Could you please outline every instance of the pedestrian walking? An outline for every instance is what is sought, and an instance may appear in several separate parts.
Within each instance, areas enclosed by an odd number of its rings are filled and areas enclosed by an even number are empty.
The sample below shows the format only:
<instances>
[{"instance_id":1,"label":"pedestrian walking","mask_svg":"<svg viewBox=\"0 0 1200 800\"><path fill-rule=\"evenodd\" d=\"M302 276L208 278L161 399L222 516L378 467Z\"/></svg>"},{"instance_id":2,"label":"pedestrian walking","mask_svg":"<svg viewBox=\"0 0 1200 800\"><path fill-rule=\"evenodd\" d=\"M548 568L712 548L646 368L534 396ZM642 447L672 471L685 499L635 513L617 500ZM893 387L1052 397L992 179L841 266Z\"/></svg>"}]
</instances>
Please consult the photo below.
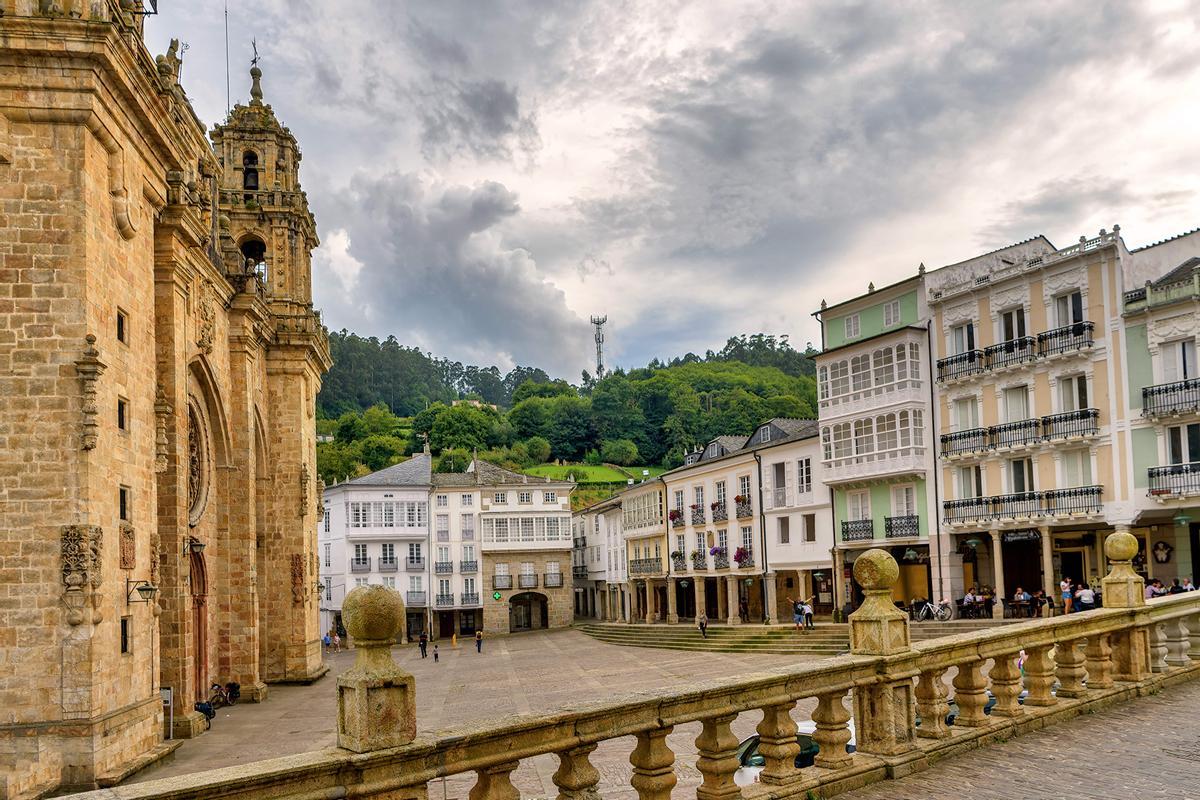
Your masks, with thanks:
<instances>
[{"instance_id":1,"label":"pedestrian walking","mask_svg":"<svg viewBox=\"0 0 1200 800\"><path fill-rule=\"evenodd\" d=\"M703 638L707 638L708 619L706 613L702 611L698 619L698 626Z\"/></svg>"},{"instance_id":2,"label":"pedestrian walking","mask_svg":"<svg viewBox=\"0 0 1200 800\"><path fill-rule=\"evenodd\" d=\"M475 641L477 653L481 653L483 638L483 634L482 630L477 630L475 634Z\"/></svg>"},{"instance_id":3,"label":"pedestrian walking","mask_svg":"<svg viewBox=\"0 0 1200 800\"><path fill-rule=\"evenodd\" d=\"M423 659L427 657L428 635L425 631L422 631L419 636L418 644L421 658Z\"/></svg>"},{"instance_id":4,"label":"pedestrian walking","mask_svg":"<svg viewBox=\"0 0 1200 800\"><path fill-rule=\"evenodd\" d=\"M340 652L341 646L341 637L336 631L333 636L333 642L334 652Z\"/></svg>"},{"instance_id":5,"label":"pedestrian walking","mask_svg":"<svg viewBox=\"0 0 1200 800\"><path fill-rule=\"evenodd\" d=\"M1065 575L1060 583L1060 592L1064 607L1064 614L1069 614L1072 610L1073 597L1074 593L1071 578Z\"/></svg>"},{"instance_id":6,"label":"pedestrian walking","mask_svg":"<svg viewBox=\"0 0 1200 800\"><path fill-rule=\"evenodd\" d=\"M810 630L815 628L814 619L813 598L810 597L802 600L802 611L806 630Z\"/></svg>"},{"instance_id":7,"label":"pedestrian walking","mask_svg":"<svg viewBox=\"0 0 1200 800\"><path fill-rule=\"evenodd\" d=\"M745 624L749 622L749 609L747 600L743 598L739 600L739 616L742 623Z\"/></svg>"},{"instance_id":8,"label":"pedestrian walking","mask_svg":"<svg viewBox=\"0 0 1200 800\"><path fill-rule=\"evenodd\" d=\"M329 652L331 645L331 638L328 632L323 637L322 641L324 650L327 654Z\"/></svg>"},{"instance_id":9,"label":"pedestrian walking","mask_svg":"<svg viewBox=\"0 0 1200 800\"><path fill-rule=\"evenodd\" d=\"M804 604L799 600L794 599L789 596L787 599L792 606L793 610L793 620L796 632L801 632L801 626L804 621Z\"/></svg>"},{"instance_id":10,"label":"pedestrian walking","mask_svg":"<svg viewBox=\"0 0 1200 800\"><path fill-rule=\"evenodd\" d=\"M433 658L436 664L439 660L439 653L437 644L435 644L433 650Z\"/></svg>"}]
</instances>

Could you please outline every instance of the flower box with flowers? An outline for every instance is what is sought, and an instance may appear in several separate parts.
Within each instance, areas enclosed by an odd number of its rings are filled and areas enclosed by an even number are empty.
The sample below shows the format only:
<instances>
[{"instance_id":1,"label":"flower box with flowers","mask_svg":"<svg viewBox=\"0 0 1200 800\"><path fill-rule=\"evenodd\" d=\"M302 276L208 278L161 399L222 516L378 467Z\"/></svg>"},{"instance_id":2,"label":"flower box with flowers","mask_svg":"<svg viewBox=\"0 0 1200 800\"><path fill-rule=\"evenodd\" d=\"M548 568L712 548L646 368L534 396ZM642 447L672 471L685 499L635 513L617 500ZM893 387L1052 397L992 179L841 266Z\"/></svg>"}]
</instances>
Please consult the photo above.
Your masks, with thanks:
<instances>
[{"instance_id":1,"label":"flower box with flowers","mask_svg":"<svg viewBox=\"0 0 1200 800\"><path fill-rule=\"evenodd\" d=\"M713 556L714 566L717 569L729 568L729 561L727 551L724 547L715 546L708 552Z\"/></svg>"},{"instance_id":2,"label":"flower box with flowers","mask_svg":"<svg viewBox=\"0 0 1200 800\"><path fill-rule=\"evenodd\" d=\"M673 527L682 527L684 524L683 512L678 509L671 509L668 514L668 518Z\"/></svg>"},{"instance_id":3,"label":"flower box with flowers","mask_svg":"<svg viewBox=\"0 0 1200 800\"><path fill-rule=\"evenodd\" d=\"M707 570L707 560L705 552L702 550L696 550L691 553L692 565L694 570Z\"/></svg>"},{"instance_id":4,"label":"flower box with flowers","mask_svg":"<svg viewBox=\"0 0 1200 800\"><path fill-rule=\"evenodd\" d=\"M686 557L684 552L677 550L670 553L673 567L676 571L684 571L686 568Z\"/></svg>"},{"instance_id":5,"label":"flower box with flowers","mask_svg":"<svg viewBox=\"0 0 1200 800\"><path fill-rule=\"evenodd\" d=\"M702 505L698 504L694 504L690 506L691 512L691 523L694 525L703 525L705 522L705 511Z\"/></svg>"},{"instance_id":6,"label":"flower box with flowers","mask_svg":"<svg viewBox=\"0 0 1200 800\"><path fill-rule=\"evenodd\" d=\"M750 567L754 565L753 553L751 548L742 546L744 547L738 547L734 554L734 560L740 568Z\"/></svg>"},{"instance_id":7,"label":"flower box with flowers","mask_svg":"<svg viewBox=\"0 0 1200 800\"><path fill-rule=\"evenodd\" d=\"M713 522L726 521L728 518L725 502L718 501L711 504Z\"/></svg>"},{"instance_id":8,"label":"flower box with flowers","mask_svg":"<svg viewBox=\"0 0 1200 800\"><path fill-rule=\"evenodd\" d=\"M748 496L738 495L733 499L735 500L736 516L740 519L751 517L753 513L751 501Z\"/></svg>"}]
</instances>

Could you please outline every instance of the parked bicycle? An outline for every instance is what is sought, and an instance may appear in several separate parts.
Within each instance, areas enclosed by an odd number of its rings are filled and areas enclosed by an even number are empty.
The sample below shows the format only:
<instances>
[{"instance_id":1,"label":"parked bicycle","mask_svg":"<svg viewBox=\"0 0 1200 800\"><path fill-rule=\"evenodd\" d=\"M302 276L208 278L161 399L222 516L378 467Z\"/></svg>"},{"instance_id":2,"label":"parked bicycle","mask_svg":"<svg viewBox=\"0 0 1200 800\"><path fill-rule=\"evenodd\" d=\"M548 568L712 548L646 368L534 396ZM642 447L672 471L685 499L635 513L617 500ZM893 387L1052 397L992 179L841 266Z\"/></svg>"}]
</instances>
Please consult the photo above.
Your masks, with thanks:
<instances>
[{"instance_id":1,"label":"parked bicycle","mask_svg":"<svg viewBox=\"0 0 1200 800\"><path fill-rule=\"evenodd\" d=\"M948 600L944 599L935 605L929 600L925 600L916 607L915 616L918 621L923 621L934 620L943 622L948 621L953 617L953 608L951 604Z\"/></svg>"},{"instance_id":2,"label":"parked bicycle","mask_svg":"<svg viewBox=\"0 0 1200 800\"><path fill-rule=\"evenodd\" d=\"M224 706L230 706L236 703L240 696L240 685L235 682L230 682L223 686L218 683L213 683L210 687L210 694L207 702L215 709Z\"/></svg>"}]
</instances>

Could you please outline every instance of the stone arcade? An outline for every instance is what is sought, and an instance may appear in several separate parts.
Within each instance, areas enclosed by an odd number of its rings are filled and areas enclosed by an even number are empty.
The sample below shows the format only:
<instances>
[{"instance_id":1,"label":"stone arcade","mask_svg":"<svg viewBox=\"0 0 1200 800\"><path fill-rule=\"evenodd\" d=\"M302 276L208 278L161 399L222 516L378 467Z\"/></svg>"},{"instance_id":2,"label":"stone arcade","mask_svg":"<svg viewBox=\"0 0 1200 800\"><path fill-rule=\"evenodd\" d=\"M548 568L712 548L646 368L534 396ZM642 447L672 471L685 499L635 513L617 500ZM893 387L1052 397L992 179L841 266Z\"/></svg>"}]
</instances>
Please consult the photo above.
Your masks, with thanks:
<instances>
[{"instance_id":1,"label":"stone arcade","mask_svg":"<svg viewBox=\"0 0 1200 800\"><path fill-rule=\"evenodd\" d=\"M316 599L315 529L321 494L315 471L314 400L330 361L326 333L311 303L310 252L318 244L314 220L298 181L299 146L264 100L256 65L249 105L238 105L208 139L179 82L179 42L155 60L144 47L140 5L126 0L0 0L3 72L0 92L0 538L0 798L27 798L58 789L106 786L168 750L160 689L171 689L174 737L194 736L205 728L193 705L213 682L238 681L245 699L263 700L269 682L311 681L322 675Z\"/></svg>"}]
</instances>

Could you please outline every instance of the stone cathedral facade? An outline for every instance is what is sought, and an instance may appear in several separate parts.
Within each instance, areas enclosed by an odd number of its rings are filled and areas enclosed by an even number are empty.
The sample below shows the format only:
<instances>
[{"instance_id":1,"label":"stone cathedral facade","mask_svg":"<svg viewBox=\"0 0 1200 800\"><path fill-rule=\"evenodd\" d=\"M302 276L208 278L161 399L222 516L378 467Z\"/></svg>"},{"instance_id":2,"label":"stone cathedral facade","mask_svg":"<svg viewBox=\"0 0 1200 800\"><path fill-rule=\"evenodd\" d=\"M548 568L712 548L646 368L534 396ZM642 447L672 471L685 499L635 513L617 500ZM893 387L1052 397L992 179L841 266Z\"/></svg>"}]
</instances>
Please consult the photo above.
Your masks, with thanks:
<instances>
[{"instance_id":1,"label":"stone cathedral facade","mask_svg":"<svg viewBox=\"0 0 1200 800\"><path fill-rule=\"evenodd\" d=\"M240 682L243 699L263 700L270 682L310 682L324 674L319 637L315 538L322 492L315 470L315 398L330 362L326 332L311 302L310 252L318 243L315 223L298 181L299 147L263 98L258 67L252 70L251 98L207 134L179 82L179 44L155 59L143 45L141 4L126 0L0 0L0 487L0 798L28 798L59 790L110 785L171 749L172 741L202 733L205 719L192 708L213 683Z\"/></svg>"}]
</instances>

